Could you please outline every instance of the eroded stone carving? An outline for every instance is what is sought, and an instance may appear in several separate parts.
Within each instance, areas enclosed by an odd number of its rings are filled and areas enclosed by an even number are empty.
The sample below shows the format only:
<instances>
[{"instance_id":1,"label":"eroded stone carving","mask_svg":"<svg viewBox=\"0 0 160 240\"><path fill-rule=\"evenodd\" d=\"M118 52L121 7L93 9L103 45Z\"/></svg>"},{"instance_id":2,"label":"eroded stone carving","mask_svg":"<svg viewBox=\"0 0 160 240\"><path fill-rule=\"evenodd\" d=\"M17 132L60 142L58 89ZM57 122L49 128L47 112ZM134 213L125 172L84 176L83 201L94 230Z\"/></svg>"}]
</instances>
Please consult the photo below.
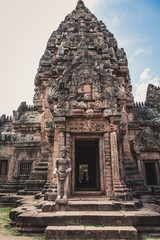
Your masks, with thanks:
<instances>
[{"instance_id":1,"label":"eroded stone carving","mask_svg":"<svg viewBox=\"0 0 160 240\"><path fill-rule=\"evenodd\" d=\"M144 128L141 132L139 137L140 145L140 151L153 152L160 151L160 145L159 136L158 136L149 128Z\"/></svg>"},{"instance_id":2,"label":"eroded stone carving","mask_svg":"<svg viewBox=\"0 0 160 240\"><path fill-rule=\"evenodd\" d=\"M61 204L67 204L68 202L69 183L69 173L70 173L72 169L71 168L71 161L70 159L66 157L67 152L66 147L62 147L61 151L60 149L61 157L56 160L56 167L53 174L54 174L55 177L56 173L58 177L57 188L57 196L56 203Z\"/></svg>"},{"instance_id":3,"label":"eroded stone carving","mask_svg":"<svg viewBox=\"0 0 160 240\"><path fill-rule=\"evenodd\" d=\"M98 120L93 120L87 119L89 120L83 119L85 120L72 120L67 123L67 126L66 131L69 132L96 132L94 133L98 132L101 133L99 132L104 132L109 130L109 124L108 120L102 120L96 121Z\"/></svg>"},{"instance_id":4,"label":"eroded stone carving","mask_svg":"<svg viewBox=\"0 0 160 240\"><path fill-rule=\"evenodd\" d=\"M115 183L119 183L119 167L118 156L117 141L117 137L116 132L112 132L110 135L111 147L111 156L112 166L113 182Z\"/></svg>"},{"instance_id":5,"label":"eroded stone carving","mask_svg":"<svg viewBox=\"0 0 160 240\"><path fill-rule=\"evenodd\" d=\"M146 100L146 104L155 108L156 108L160 109L160 87L155 87L154 85L150 84L148 86Z\"/></svg>"},{"instance_id":6,"label":"eroded stone carving","mask_svg":"<svg viewBox=\"0 0 160 240\"><path fill-rule=\"evenodd\" d=\"M117 136L116 132L113 132L111 133L110 134L111 153L111 157L112 171L113 185L115 198L119 199L121 198L126 200L130 200L131 199L131 195L129 191L124 184L123 181L120 180L120 173L119 162L118 149L117 140Z\"/></svg>"}]
</instances>

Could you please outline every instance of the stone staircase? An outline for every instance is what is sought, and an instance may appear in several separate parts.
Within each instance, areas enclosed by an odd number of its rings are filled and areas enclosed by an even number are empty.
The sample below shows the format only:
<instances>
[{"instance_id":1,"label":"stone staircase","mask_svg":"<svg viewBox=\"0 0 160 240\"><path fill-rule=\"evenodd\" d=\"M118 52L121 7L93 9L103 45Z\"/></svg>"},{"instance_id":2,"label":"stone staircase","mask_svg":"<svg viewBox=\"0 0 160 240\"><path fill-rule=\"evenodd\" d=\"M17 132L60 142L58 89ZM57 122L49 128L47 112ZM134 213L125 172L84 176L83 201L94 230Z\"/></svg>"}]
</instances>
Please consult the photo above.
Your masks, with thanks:
<instances>
[{"instance_id":1,"label":"stone staircase","mask_svg":"<svg viewBox=\"0 0 160 240\"><path fill-rule=\"evenodd\" d=\"M45 185L47 180L48 168L48 161L44 160L41 160L41 161L37 163L30 175L29 179L25 178L25 177L20 181L19 179L15 180L9 181L5 184L0 186L0 193L16 193L19 195L34 195L40 192L42 192L41 191Z\"/></svg>"},{"instance_id":2,"label":"stone staircase","mask_svg":"<svg viewBox=\"0 0 160 240\"><path fill-rule=\"evenodd\" d=\"M25 189L21 191L18 192L18 195L33 195L39 193L43 188L45 184L47 179L48 169L48 161L42 160L39 162L38 162L31 173L30 177L25 183Z\"/></svg>"},{"instance_id":3,"label":"stone staircase","mask_svg":"<svg viewBox=\"0 0 160 240\"><path fill-rule=\"evenodd\" d=\"M17 193L17 191L18 191L25 188L25 181L20 183L19 181L14 180L12 181L8 181L7 183L0 187L0 193Z\"/></svg>"},{"instance_id":4,"label":"stone staircase","mask_svg":"<svg viewBox=\"0 0 160 240\"><path fill-rule=\"evenodd\" d=\"M45 233L45 238L47 239L131 239L138 239L138 234L143 233L156 232L160 233L160 214L147 209L140 209L142 203L138 202L126 202L110 201L106 199L97 198L97 199L85 199L77 200L73 199L69 199L68 205L57 205L52 201L41 201L33 208L27 208L25 204L25 210L23 210L23 206L11 211L10 217L21 233Z\"/></svg>"}]
</instances>

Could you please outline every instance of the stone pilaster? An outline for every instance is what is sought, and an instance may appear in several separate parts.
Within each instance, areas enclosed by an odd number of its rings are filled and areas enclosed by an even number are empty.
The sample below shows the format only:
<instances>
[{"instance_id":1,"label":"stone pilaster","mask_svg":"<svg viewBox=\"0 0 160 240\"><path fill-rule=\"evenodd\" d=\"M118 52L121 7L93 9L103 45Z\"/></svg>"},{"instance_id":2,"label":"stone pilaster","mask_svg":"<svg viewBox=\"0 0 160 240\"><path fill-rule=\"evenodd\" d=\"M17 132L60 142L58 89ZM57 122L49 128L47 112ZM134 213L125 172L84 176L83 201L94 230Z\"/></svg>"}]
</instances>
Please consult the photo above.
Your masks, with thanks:
<instances>
[{"instance_id":1,"label":"stone pilaster","mask_svg":"<svg viewBox=\"0 0 160 240\"><path fill-rule=\"evenodd\" d=\"M105 192L107 197L112 197L113 195L113 191L112 174L111 160L110 143L110 137L109 132L108 132L104 134L104 143L105 159Z\"/></svg>"},{"instance_id":2,"label":"stone pilaster","mask_svg":"<svg viewBox=\"0 0 160 240\"><path fill-rule=\"evenodd\" d=\"M111 152L111 156L112 174L113 187L114 193L114 198L116 199L120 199L129 200L131 197L129 191L126 187L124 183L120 181L119 165L118 154L117 137L117 133L115 132L111 132L110 135Z\"/></svg>"},{"instance_id":3,"label":"stone pilaster","mask_svg":"<svg viewBox=\"0 0 160 240\"><path fill-rule=\"evenodd\" d=\"M65 120L67 120L63 117L57 117L54 119L55 125L55 132L56 136L54 142L55 145L54 146L54 160L58 157L60 157L60 150L65 144Z\"/></svg>"},{"instance_id":4,"label":"stone pilaster","mask_svg":"<svg viewBox=\"0 0 160 240\"><path fill-rule=\"evenodd\" d=\"M66 133L66 142L67 156L69 159L71 156L71 137L70 133ZM70 196L71 192L71 182L72 184L71 177L72 172L69 176L69 185L70 187L68 191L68 195Z\"/></svg>"}]
</instances>

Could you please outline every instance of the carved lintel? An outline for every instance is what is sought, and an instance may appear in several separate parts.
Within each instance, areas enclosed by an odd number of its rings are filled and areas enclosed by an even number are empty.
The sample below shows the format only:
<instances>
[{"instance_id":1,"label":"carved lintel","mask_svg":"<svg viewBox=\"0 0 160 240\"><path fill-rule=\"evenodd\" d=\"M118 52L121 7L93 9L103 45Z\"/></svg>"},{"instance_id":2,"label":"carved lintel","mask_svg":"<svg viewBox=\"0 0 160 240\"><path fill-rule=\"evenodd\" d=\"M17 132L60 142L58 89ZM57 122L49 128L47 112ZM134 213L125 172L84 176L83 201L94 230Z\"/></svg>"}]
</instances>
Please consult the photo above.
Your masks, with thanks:
<instances>
[{"instance_id":1,"label":"carved lintel","mask_svg":"<svg viewBox=\"0 0 160 240\"><path fill-rule=\"evenodd\" d=\"M99 133L109 131L109 124L108 120L95 120L86 119L82 120L72 120L68 121L66 129L67 132L84 132L89 133L91 132L95 133Z\"/></svg>"}]
</instances>

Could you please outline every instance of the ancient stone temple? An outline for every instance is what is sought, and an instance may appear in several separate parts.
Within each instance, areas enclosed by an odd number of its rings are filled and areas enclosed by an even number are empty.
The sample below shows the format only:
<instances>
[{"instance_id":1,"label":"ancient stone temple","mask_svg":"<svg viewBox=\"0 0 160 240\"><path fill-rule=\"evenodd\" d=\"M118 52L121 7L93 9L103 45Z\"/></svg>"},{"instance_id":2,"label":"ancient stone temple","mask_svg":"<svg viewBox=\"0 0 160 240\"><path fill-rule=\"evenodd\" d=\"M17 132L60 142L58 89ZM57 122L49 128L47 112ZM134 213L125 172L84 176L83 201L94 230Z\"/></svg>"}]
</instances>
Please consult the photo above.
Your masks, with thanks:
<instances>
[{"instance_id":1,"label":"ancient stone temple","mask_svg":"<svg viewBox=\"0 0 160 240\"><path fill-rule=\"evenodd\" d=\"M150 232L160 232L160 214L147 210L139 210L141 203L133 198L143 193L159 192L160 178L159 170L160 164L160 89L149 84L145 103L134 103L127 59L124 49L119 49L113 34L108 30L103 22L98 20L85 6L83 1L79 0L75 10L67 16L56 31L52 33L43 56L40 60L38 71L35 78L35 93L33 106L28 106L23 101L17 110L13 112L13 117L0 116L0 188L1 194L12 193L19 195L35 195L36 199L40 198L39 202L32 201L20 202L16 205L25 204L20 207L12 210L9 217L18 228L20 232L46 233L46 239L59 239L63 238L78 239L138 239L137 233Z\"/></svg>"},{"instance_id":2,"label":"ancient stone temple","mask_svg":"<svg viewBox=\"0 0 160 240\"><path fill-rule=\"evenodd\" d=\"M75 10L65 18L57 30L52 33L43 56L40 60L38 71L35 80L34 106L27 106L25 102L21 103L17 111L13 111L13 118L7 118L4 114L0 119L0 182L1 192L15 192L19 194L34 194L40 192L45 193L52 182L53 188L57 185L57 177L52 181L56 163L56 159L60 157L60 150L65 146L67 150L67 156L71 161L71 169L69 184L69 196L83 196L88 195L97 196L102 195L110 199L121 199L128 200L132 198L132 193L148 191L153 187L160 185L159 169L160 163L160 108L159 104L160 94L160 89L149 85L145 104L134 103L127 59L124 49L119 49L113 34L108 30L103 22L98 20L85 6L83 1L79 0Z\"/></svg>"}]
</instances>

